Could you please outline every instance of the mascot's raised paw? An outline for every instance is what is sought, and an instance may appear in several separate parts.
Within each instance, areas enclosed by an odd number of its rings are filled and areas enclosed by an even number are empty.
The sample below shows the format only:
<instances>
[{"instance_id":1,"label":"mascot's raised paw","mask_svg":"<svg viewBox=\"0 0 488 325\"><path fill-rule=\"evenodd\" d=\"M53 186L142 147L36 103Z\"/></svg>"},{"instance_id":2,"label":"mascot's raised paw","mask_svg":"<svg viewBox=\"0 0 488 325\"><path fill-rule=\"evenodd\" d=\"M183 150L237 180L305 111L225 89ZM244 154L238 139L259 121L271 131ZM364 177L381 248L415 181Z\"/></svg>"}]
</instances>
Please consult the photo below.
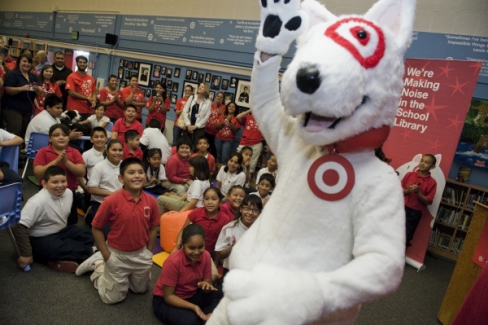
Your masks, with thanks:
<instances>
[{"instance_id":1,"label":"mascot's raised paw","mask_svg":"<svg viewBox=\"0 0 488 325\"><path fill-rule=\"evenodd\" d=\"M298 272L290 271L262 263L255 266L251 271L239 270L233 270L227 274L224 284L224 292L230 300L227 306L227 314L229 322L233 325L248 325L252 324L269 325L291 325L302 324L307 320L319 318L323 310L319 307L324 305L323 297L316 278L312 272ZM290 313L291 309L295 312Z\"/></svg>"},{"instance_id":2,"label":"mascot's raised paw","mask_svg":"<svg viewBox=\"0 0 488 325\"><path fill-rule=\"evenodd\" d=\"M306 27L307 23L306 15L299 10L300 4L300 0L260 0L261 6L261 24L256 44L257 49L265 53L282 55L286 53L292 41L298 37Z\"/></svg>"}]
</instances>

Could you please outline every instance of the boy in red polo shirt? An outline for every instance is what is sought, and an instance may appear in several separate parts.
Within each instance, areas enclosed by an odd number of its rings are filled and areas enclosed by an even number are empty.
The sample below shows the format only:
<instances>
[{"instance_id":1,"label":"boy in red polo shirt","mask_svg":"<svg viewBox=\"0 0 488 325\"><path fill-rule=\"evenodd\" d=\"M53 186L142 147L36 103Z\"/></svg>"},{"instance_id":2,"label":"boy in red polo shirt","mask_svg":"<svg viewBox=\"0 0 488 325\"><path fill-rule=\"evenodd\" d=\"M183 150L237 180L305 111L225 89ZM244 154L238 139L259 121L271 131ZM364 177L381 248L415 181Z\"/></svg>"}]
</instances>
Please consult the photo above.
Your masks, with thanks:
<instances>
[{"instance_id":1,"label":"boy in red polo shirt","mask_svg":"<svg viewBox=\"0 0 488 325\"><path fill-rule=\"evenodd\" d=\"M127 105L125 109L124 114L125 118L119 118L114 125L111 135L111 139L117 139L125 144L125 133L129 130L134 130L138 132L141 137L144 130L142 124L138 121L136 119L137 112L135 107L131 105Z\"/></svg>"},{"instance_id":2,"label":"boy in red polo shirt","mask_svg":"<svg viewBox=\"0 0 488 325\"><path fill-rule=\"evenodd\" d=\"M119 181L124 185L121 190L105 198L98 211L92 223L92 233L99 251L94 254L80 265L76 271L78 276L90 271L94 271L90 278L104 303L108 304L114 304L125 299L128 290L138 293L145 293L149 287L152 262L152 251L157 234L159 223L159 209L155 198L141 191L146 177L141 161L136 158L128 158L120 163L120 170ZM104 236L103 229L110 222L110 229L106 242Z\"/></svg>"},{"instance_id":3,"label":"boy in red polo shirt","mask_svg":"<svg viewBox=\"0 0 488 325\"><path fill-rule=\"evenodd\" d=\"M431 204L436 193L436 181L431 176L430 170L435 168L436 162L435 156L431 154L427 154L422 157L418 167L418 170L407 173L403 178L401 182L403 190L406 216L406 247L411 246L410 240L411 242L422 215L422 211L427 206Z\"/></svg>"},{"instance_id":4,"label":"boy in red polo shirt","mask_svg":"<svg viewBox=\"0 0 488 325\"><path fill-rule=\"evenodd\" d=\"M128 130L125 134L125 139L126 143L124 146L124 152L123 159L128 159L126 158L134 157L140 159L141 161L143 157L143 153L139 145L140 140L140 136L136 131L132 130Z\"/></svg>"}]
</instances>

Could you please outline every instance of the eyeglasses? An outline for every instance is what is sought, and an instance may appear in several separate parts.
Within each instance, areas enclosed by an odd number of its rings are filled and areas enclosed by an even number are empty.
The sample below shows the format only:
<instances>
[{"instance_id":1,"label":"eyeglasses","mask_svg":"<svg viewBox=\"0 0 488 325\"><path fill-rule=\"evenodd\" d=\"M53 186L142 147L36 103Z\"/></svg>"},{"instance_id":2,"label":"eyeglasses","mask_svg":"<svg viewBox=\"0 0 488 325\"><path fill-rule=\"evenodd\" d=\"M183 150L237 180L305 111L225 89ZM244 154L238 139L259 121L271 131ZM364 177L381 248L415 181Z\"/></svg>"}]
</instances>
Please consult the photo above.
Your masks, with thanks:
<instances>
[{"instance_id":1,"label":"eyeglasses","mask_svg":"<svg viewBox=\"0 0 488 325\"><path fill-rule=\"evenodd\" d=\"M247 206L243 206L245 207L242 207L243 211L248 212L252 211L253 213L258 214L262 211L261 210L256 208L251 208Z\"/></svg>"}]
</instances>

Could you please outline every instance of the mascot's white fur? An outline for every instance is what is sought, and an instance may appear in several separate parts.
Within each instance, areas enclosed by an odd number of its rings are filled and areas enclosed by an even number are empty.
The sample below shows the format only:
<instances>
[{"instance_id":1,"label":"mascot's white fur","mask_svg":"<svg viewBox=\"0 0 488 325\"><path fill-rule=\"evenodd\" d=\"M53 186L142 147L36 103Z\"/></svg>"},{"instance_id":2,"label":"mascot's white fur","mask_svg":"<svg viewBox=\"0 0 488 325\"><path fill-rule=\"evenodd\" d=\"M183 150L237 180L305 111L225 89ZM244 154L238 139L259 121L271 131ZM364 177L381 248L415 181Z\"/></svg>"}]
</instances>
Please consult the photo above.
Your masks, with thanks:
<instances>
[{"instance_id":1,"label":"mascot's white fur","mask_svg":"<svg viewBox=\"0 0 488 325\"><path fill-rule=\"evenodd\" d=\"M415 0L380 0L363 16L336 17L314 0L261 0L262 19L252 77L251 94L253 112L263 134L278 159L280 178L272 197L260 216L233 249L230 259L230 271L224 282L224 298L215 310L207 324L291 324L354 324L361 304L392 292L398 287L403 273L405 246L405 221L402 190L397 176L393 169L375 157L373 149L384 141L395 116L402 86L403 56L411 40ZM280 101L278 74L282 58L293 39L297 39L297 52L283 76Z\"/></svg>"}]
</instances>

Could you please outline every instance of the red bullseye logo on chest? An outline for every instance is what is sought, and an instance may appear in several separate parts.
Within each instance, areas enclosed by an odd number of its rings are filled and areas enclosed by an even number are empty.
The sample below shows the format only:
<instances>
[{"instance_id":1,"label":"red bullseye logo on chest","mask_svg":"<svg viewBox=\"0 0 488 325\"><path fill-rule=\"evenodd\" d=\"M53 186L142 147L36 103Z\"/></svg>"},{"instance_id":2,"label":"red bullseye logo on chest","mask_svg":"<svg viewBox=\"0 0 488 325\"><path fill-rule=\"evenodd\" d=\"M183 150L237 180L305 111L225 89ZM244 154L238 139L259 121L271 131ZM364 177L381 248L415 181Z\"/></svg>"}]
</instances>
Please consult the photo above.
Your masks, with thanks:
<instances>
[{"instance_id":1,"label":"red bullseye logo on chest","mask_svg":"<svg viewBox=\"0 0 488 325\"><path fill-rule=\"evenodd\" d=\"M345 158L337 154L329 154L319 158L311 165L307 176L309 187L316 196L324 200L331 201L336 201L345 198L351 191L355 182L355 174L352 164Z\"/></svg>"},{"instance_id":2,"label":"red bullseye logo on chest","mask_svg":"<svg viewBox=\"0 0 488 325\"><path fill-rule=\"evenodd\" d=\"M324 34L343 47L350 52L357 61L366 69L375 67L383 57L385 52L385 39L382 30L371 22L360 18L346 18L338 21L326 29Z\"/></svg>"}]
</instances>

